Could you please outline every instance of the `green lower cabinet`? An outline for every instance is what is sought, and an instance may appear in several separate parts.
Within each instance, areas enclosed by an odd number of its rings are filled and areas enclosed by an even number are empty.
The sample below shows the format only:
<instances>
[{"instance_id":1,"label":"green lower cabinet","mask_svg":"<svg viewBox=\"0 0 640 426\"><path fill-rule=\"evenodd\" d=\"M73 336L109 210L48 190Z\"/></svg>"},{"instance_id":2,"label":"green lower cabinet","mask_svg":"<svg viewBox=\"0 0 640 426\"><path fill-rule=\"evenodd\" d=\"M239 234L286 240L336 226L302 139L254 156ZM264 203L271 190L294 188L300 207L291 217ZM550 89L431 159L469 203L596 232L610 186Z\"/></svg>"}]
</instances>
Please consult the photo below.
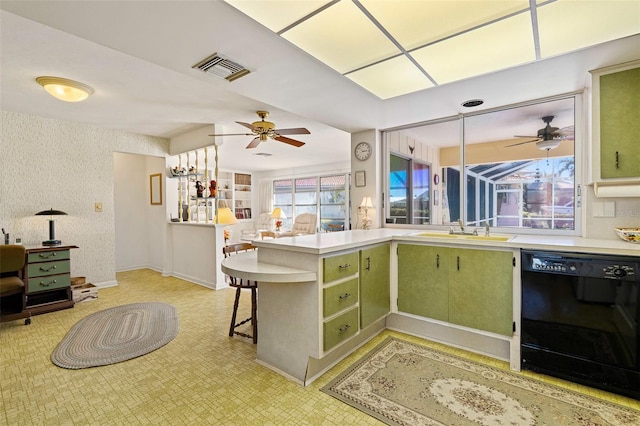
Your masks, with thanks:
<instances>
[{"instance_id":1,"label":"green lower cabinet","mask_svg":"<svg viewBox=\"0 0 640 426\"><path fill-rule=\"evenodd\" d=\"M363 329L390 312L390 280L389 276L390 272L389 262L390 254L390 247L388 244L362 250L360 252L359 268L360 274L360 325Z\"/></svg>"},{"instance_id":2,"label":"green lower cabinet","mask_svg":"<svg viewBox=\"0 0 640 426\"><path fill-rule=\"evenodd\" d=\"M449 313L449 304L448 299L449 287L448 268L449 248L399 244L398 249L398 310L403 312L444 321L448 321Z\"/></svg>"},{"instance_id":3,"label":"green lower cabinet","mask_svg":"<svg viewBox=\"0 0 640 426\"><path fill-rule=\"evenodd\" d=\"M512 262L513 254L509 252L463 249L455 249L451 261L449 280L449 322L460 325L508 336L512 335L513 309L513 266Z\"/></svg>"},{"instance_id":4,"label":"green lower cabinet","mask_svg":"<svg viewBox=\"0 0 640 426\"><path fill-rule=\"evenodd\" d=\"M323 324L323 342L324 350L327 351L343 341L354 335L358 332L358 310L357 307L333 319L328 321Z\"/></svg>"},{"instance_id":5,"label":"green lower cabinet","mask_svg":"<svg viewBox=\"0 0 640 426\"><path fill-rule=\"evenodd\" d=\"M490 250L461 249L449 247L398 244L398 311L405 312L472 328L509 336L512 335L513 309L513 253Z\"/></svg>"}]
</instances>

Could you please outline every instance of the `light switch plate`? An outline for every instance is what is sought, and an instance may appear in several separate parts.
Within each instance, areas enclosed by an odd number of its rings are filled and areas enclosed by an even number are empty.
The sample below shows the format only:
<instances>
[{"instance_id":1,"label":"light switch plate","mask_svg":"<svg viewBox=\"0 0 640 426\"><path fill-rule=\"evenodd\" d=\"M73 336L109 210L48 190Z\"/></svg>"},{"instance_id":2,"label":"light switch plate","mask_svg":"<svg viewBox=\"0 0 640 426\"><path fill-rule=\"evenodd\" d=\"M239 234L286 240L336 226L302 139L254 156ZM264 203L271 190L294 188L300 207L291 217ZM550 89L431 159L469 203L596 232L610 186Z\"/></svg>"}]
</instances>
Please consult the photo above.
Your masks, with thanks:
<instances>
[{"instance_id":1,"label":"light switch plate","mask_svg":"<svg viewBox=\"0 0 640 426\"><path fill-rule=\"evenodd\" d=\"M602 202L593 202L592 209L593 218L594 217L604 217L604 203Z\"/></svg>"},{"instance_id":2,"label":"light switch plate","mask_svg":"<svg viewBox=\"0 0 640 426\"><path fill-rule=\"evenodd\" d=\"M604 202L604 217L615 217L615 202Z\"/></svg>"}]
</instances>

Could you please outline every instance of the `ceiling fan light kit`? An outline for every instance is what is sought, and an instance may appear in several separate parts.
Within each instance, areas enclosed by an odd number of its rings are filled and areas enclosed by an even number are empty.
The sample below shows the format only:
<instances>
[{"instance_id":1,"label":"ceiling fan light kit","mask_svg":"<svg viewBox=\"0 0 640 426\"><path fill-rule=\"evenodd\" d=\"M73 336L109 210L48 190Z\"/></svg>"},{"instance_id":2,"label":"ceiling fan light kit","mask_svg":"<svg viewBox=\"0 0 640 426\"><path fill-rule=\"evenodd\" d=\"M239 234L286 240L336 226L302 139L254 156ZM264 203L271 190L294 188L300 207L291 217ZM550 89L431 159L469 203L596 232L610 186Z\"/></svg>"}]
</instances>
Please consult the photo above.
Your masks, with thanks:
<instances>
[{"instance_id":1,"label":"ceiling fan light kit","mask_svg":"<svg viewBox=\"0 0 640 426\"><path fill-rule=\"evenodd\" d=\"M564 139L573 139L573 126L569 126L568 128L561 129L550 125L551 121L556 117L552 115L541 117L541 119L546 123L545 127L538 130L536 136L520 136L516 135L515 137L522 138L530 138L530 140L509 145L506 147L511 147L535 142L538 149L549 152L549 150L557 148Z\"/></svg>"},{"instance_id":2,"label":"ceiling fan light kit","mask_svg":"<svg viewBox=\"0 0 640 426\"><path fill-rule=\"evenodd\" d=\"M281 142L297 147L302 147L305 143L300 141L283 136L281 135L300 134L310 134L309 130L305 128L299 128L277 129L274 123L265 120L269 114L267 111L255 111L261 120L250 124L238 121L235 122L251 130L251 133L237 134L220 134L208 135L213 137L222 136L236 136L240 135L249 136L254 136L254 138L246 148L251 149L257 147L259 143L267 141L269 138Z\"/></svg>"},{"instance_id":3,"label":"ceiling fan light kit","mask_svg":"<svg viewBox=\"0 0 640 426\"><path fill-rule=\"evenodd\" d=\"M68 102L79 102L84 100L94 93L94 89L86 84L72 80L58 77L48 76L41 76L36 78L36 81L51 95L60 100Z\"/></svg>"}]
</instances>

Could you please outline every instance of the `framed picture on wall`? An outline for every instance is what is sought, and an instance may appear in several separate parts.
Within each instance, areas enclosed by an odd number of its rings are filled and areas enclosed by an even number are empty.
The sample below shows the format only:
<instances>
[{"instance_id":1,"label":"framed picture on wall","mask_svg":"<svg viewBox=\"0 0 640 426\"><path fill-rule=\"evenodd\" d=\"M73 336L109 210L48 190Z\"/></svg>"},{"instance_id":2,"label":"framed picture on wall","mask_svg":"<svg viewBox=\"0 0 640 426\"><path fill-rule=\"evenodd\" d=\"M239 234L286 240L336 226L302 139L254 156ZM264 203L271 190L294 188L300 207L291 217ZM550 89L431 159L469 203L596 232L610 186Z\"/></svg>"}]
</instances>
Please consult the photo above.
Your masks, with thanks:
<instances>
[{"instance_id":1,"label":"framed picture on wall","mask_svg":"<svg viewBox=\"0 0 640 426\"><path fill-rule=\"evenodd\" d=\"M356 171L355 174L355 186L358 187L362 187L366 186L366 176L365 171Z\"/></svg>"},{"instance_id":2,"label":"framed picture on wall","mask_svg":"<svg viewBox=\"0 0 640 426\"><path fill-rule=\"evenodd\" d=\"M158 173L159 174L150 174L150 205L162 205L162 174Z\"/></svg>"}]
</instances>

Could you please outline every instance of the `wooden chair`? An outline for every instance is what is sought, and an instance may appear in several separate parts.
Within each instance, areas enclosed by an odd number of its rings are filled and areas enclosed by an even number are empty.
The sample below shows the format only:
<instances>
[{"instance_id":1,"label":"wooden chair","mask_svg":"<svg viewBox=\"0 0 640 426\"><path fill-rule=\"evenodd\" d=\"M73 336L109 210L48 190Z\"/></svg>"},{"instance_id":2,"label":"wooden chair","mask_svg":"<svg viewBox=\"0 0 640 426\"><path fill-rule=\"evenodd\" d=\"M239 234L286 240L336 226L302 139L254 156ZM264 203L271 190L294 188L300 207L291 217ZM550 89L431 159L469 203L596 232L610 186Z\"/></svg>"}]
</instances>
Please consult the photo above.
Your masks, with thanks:
<instances>
[{"instance_id":1,"label":"wooden chair","mask_svg":"<svg viewBox=\"0 0 640 426\"><path fill-rule=\"evenodd\" d=\"M26 260L26 251L24 246L18 245L0 245L0 313L2 313L3 320L11 320L17 318L22 318L21 313L25 310L24 299L25 285L22 277L22 273ZM24 323L28 325L31 321L29 317Z\"/></svg>"},{"instance_id":2,"label":"wooden chair","mask_svg":"<svg viewBox=\"0 0 640 426\"><path fill-rule=\"evenodd\" d=\"M230 287L235 287L236 291L232 317L228 336L233 337L234 334L253 339L255 345L258 337L257 300L257 282L243 279L231 276L228 276L228 282ZM244 320L237 322L237 314L239 303L241 293L243 289L247 289L251 290L251 316ZM239 252L245 252L249 250L254 250L258 248L249 243L236 243L223 247L223 253L225 258ZM252 329L252 335L236 330L236 328L248 322L251 321Z\"/></svg>"}]
</instances>

